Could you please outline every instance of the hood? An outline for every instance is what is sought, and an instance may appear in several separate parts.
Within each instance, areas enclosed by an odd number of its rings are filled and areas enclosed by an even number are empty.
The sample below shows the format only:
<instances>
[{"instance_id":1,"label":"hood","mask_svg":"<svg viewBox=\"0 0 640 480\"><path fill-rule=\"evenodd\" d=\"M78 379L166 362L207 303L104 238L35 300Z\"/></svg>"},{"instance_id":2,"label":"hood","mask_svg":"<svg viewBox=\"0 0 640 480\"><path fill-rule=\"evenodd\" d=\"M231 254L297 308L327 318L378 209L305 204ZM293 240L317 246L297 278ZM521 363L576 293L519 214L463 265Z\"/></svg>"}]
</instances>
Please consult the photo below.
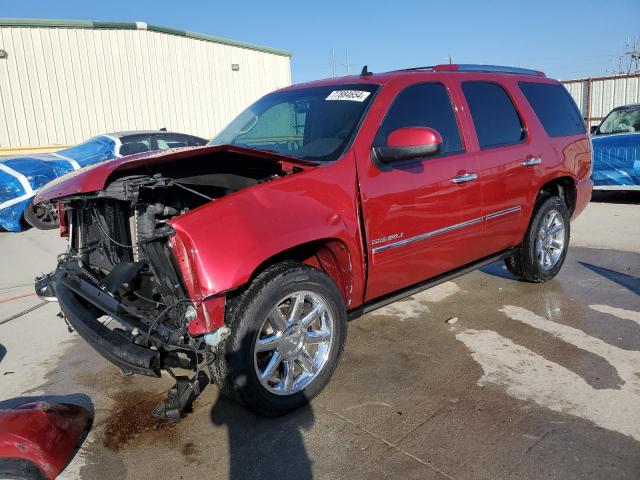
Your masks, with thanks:
<instances>
[{"instance_id":1,"label":"hood","mask_svg":"<svg viewBox=\"0 0 640 480\"><path fill-rule=\"evenodd\" d=\"M215 157L224 152L236 153L270 162L278 162L292 166L299 165L316 165L313 163L291 157L282 156L276 153L261 151L229 145L210 146L174 149L159 152L151 152L132 155L83 168L51 181L39 190L35 199L36 203L50 201L74 195L97 192L103 189L114 172L119 172L166 163L197 156L211 155ZM217 158L202 160L215 162Z\"/></svg>"},{"instance_id":2,"label":"hood","mask_svg":"<svg viewBox=\"0 0 640 480\"><path fill-rule=\"evenodd\" d=\"M603 147L617 147L640 146L640 133L619 133L621 134L598 135L591 136L592 143L594 148Z\"/></svg>"},{"instance_id":3,"label":"hood","mask_svg":"<svg viewBox=\"0 0 640 480\"><path fill-rule=\"evenodd\" d=\"M0 163L10 168L15 171L28 177L41 174L49 168L57 174L57 176L62 175L69 171L73 170L77 164L74 160L60 155L55 152L53 153L46 153L26 155L14 155L0 158Z\"/></svg>"}]
</instances>

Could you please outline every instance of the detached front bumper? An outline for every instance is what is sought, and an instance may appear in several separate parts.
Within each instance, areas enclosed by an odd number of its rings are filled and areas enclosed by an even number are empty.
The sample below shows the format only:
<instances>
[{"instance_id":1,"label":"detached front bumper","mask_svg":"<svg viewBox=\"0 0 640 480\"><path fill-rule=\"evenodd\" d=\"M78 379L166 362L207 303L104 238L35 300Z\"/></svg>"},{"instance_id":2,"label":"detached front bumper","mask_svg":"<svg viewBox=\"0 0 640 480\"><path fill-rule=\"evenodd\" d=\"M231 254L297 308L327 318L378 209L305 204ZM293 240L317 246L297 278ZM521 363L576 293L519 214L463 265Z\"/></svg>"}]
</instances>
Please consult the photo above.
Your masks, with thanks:
<instances>
[{"instance_id":1,"label":"detached front bumper","mask_svg":"<svg viewBox=\"0 0 640 480\"><path fill-rule=\"evenodd\" d=\"M125 316L124 309L116 299L82 279L72 275L63 269L49 277L48 287L49 292L55 294L61 309L68 322L84 340L106 359L120 368L134 373L157 377L160 377L161 355L159 351L133 343L131 338L117 330L111 330L101 323L98 319L103 316L109 316L121 324L133 328L139 327Z\"/></svg>"}]
</instances>

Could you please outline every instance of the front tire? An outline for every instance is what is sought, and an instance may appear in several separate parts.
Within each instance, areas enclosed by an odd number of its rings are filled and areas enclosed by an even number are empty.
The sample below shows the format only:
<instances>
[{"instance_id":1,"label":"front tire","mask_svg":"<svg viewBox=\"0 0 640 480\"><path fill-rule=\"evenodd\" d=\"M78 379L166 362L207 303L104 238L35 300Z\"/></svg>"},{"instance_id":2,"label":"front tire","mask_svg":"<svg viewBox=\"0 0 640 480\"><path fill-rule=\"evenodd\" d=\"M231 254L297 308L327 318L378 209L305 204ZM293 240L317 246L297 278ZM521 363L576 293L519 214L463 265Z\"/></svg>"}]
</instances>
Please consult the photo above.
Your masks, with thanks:
<instances>
[{"instance_id":1,"label":"front tire","mask_svg":"<svg viewBox=\"0 0 640 480\"><path fill-rule=\"evenodd\" d=\"M224 343L217 348L215 360L211 367L213 381L220 387L221 391L257 413L269 416L281 415L305 405L325 387L337 366L346 338L346 309L341 295L333 281L324 273L308 266L292 262L284 262L271 267L256 277L247 290L227 302L226 322L232 332Z\"/></svg>"},{"instance_id":2,"label":"front tire","mask_svg":"<svg viewBox=\"0 0 640 480\"><path fill-rule=\"evenodd\" d=\"M59 227L59 222L57 210L54 205L49 203L34 205L32 200L27 206L24 212L24 218L27 223L33 227L38 229L45 230L55 229Z\"/></svg>"},{"instance_id":3,"label":"front tire","mask_svg":"<svg viewBox=\"0 0 640 480\"><path fill-rule=\"evenodd\" d=\"M540 201L536 207L522 244L505 260L507 268L517 277L521 280L538 283L545 282L555 277L562 267L567 254L570 236L570 214L566 205L560 197L554 196Z\"/></svg>"}]
</instances>

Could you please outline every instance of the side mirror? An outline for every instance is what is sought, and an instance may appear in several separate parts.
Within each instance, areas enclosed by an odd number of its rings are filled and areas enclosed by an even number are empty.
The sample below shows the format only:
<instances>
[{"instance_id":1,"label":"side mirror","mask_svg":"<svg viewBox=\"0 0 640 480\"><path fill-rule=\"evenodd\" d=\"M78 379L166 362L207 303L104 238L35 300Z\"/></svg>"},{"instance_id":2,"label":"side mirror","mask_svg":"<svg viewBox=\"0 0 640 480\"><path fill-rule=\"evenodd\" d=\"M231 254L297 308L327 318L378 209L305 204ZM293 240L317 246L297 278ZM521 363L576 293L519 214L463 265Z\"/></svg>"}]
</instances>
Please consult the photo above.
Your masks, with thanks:
<instances>
[{"instance_id":1,"label":"side mirror","mask_svg":"<svg viewBox=\"0 0 640 480\"><path fill-rule=\"evenodd\" d=\"M442 137L435 129L424 127L404 127L392 131L388 136L386 146L373 146L374 155L383 163L392 163L398 161L414 159L432 155L440 151L442 143Z\"/></svg>"},{"instance_id":2,"label":"side mirror","mask_svg":"<svg viewBox=\"0 0 640 480\"><path fill-rule=\"evenodd\" d=\"M593 135L595 135L597 131L599 126L595 125L597 126L591 126L590 129L590 133Z\"/></svg>"}]
</instances>

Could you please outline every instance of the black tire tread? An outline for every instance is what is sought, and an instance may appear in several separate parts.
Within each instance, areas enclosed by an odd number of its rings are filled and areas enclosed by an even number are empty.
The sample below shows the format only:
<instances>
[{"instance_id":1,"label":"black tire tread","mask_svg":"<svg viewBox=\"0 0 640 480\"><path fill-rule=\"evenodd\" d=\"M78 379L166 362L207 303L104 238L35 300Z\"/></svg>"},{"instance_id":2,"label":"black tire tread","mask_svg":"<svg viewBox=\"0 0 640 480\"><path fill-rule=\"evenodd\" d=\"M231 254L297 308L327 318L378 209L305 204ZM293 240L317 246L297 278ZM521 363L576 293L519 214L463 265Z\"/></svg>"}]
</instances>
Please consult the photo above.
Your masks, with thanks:
<instances>
[{"instance_id":1,"label":"black tire tread","mask_svg":"<svg viewBox=\"0 0 640 480\"><path fill-rule=\"evenodd\" d=\"M320 274L326 276L329 285L333 286L339 298L341 298L337 289L325 273L312 267L292 261L284 261L269 267L256 276L246 289L227 301L225 324L231 329L232 334L215 349L216 358L210 366L211 381L216 384L223 394L235 400L240 404L258 413L268 416L277 416L287 412L277 409L269 409L262 404L252 396L246 393L247 389L240 387L235 380L236 376L232 366L226 359L226 343L232 340L233 334L237 331L240 323L244 320L245 316L260 299L261 293L272 285L280 282L284 274L293 275L300 274L315 275ZM346 335L342 335L340 342L337 346L338 359L345 343ZM330 376L337 365L337 361L334 365L325 364L325 372Z\"/></svg>"},{"instance_id":2,"label":"black tire tread","mask_svg":"<svg viewBox=\"0 0 640 480\"><path fill-rule=\"evenodd\" d=\"M568 241L570 233L569 211L563 199L557 196L546 196L538 199L535 206L525 235L522 244L515 249L505 260L506 268L515 276L521 280L533 283L542 283L547 281L554 277L560 270L565 260L568 247ZM542 270L538 265L535 259L535 245L538 220L545 212L552 208L557 209L563 216L567 237L565 244L565 249L561 257L555 267L549 271Z\"/></svg>"},{"instance_id":3,"label":"black tire tread","mask_svg":"<svg viewBox=\"0 0 640 480\"><path fill-rule=\"evenodd\" d=\"M24 211L23 216L27 224L34 228L42 230L51 230L59 228L59 221L54 224L46 223L39 220L35 214L33 202L31 200L27 205Z\"/></svg>"},{"instance_id":4,"label":"black tire tread","mask_svg":"<svg viewBox=\"0 0 640 480\"><path fill-rule=\"evenodd\" d=\"M269 283L276 280L279 275L300 265L294 262L281 262L266 269L257 275L246 289L228 301L226 306L225 321L226 326L233 330L238 322L242 320L244 311L248 310L252 303L258 300L258 293L264 289ZM210 369L212 380L218 387L222 393L232 398L241 404L246 406L246 403L241 397L228 371L226 362L220 360L225 356L225 342L223 342L215 349L216 360L211 364Z\"/></svg>"}]
</instances>

